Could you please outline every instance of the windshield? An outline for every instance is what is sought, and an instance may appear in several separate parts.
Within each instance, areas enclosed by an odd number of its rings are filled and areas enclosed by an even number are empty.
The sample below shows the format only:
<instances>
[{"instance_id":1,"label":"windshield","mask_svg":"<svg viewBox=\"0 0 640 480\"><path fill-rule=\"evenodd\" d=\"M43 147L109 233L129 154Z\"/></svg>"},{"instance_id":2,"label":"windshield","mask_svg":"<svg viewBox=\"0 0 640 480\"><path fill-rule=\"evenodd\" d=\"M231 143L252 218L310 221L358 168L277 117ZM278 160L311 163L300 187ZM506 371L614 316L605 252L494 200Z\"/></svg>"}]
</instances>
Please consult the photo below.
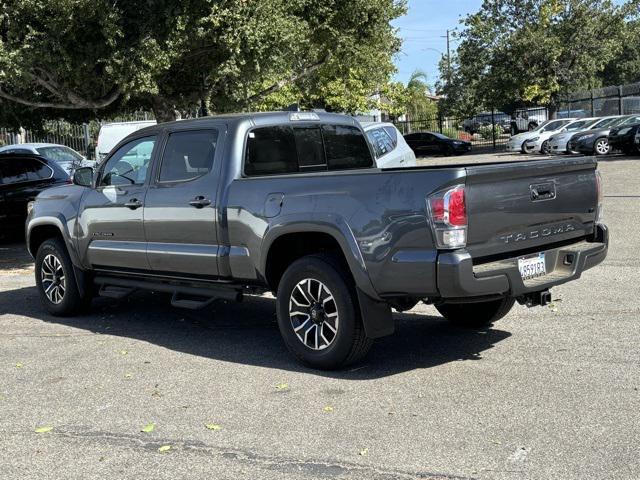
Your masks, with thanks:
<instances>
[{"instance_id":1,"label":"windshield","mask_svg":"<svg viewBox=\"0 0 640 480\"><path fill-rule=\"evenodd\" d=\"M589 119L591 120L582 120L573 122L566 126L566 130L569 131L574 131L578 130L583 129L593 124L597 120L593 120Z\"/></svg>"},{"instance_id":2,"label":"windshield","mask_svg":"<svg viewBox=\"0 0 640 480\"><path fill-rule=\"evenodd\" d=\"M54 161L58 163L74 163L81 162L83 157L79 154L73 150L67 147L61 146L52 146L48 147L40 147L37 149L39 154L50 160Z\"/></svg>"},{"instance_id":3,"label":"windshield","mask_svg":"<svg viewBox=\"0 0 640 480\"><path fill-rule=\"evenodd\" d=\"M640 116L636 115L633 116L625 118L622 122L615 124L618 126L640 123Z\"/></svg>"},{"instance_id":4,"label":"windshield","mask_svg":"<svg viewBox=\"0 0 640 480\"><path fill-rule=\"evenodd\" d=\"M590 128L593 129L603 128L608 127L615 124L620 121L620 117L612 117L614 118L603 119L593 124Z\"/></svg>"},{"instance_id":5,"label":"windshield","mask_svg":"<svg viewBox=\"0 0 640 480\"><path fill-rule=\"evenodd\" d=\"M434 136L441 139L448 139L450 138L440 133L436 132L428 132L430 133Z\"/></svg>"},{"instance_id":6,"label":"windshield","mask_svg":"<svg viewBox=\"0 0 640 480\"><path fill-rule=\"evenodd\" d=\"M552 131L556 130L560 128L569 122L568 120L557 120L553 121L550 121L548 124L544 125L544 131Z\"/></svg>"}]
</instances>

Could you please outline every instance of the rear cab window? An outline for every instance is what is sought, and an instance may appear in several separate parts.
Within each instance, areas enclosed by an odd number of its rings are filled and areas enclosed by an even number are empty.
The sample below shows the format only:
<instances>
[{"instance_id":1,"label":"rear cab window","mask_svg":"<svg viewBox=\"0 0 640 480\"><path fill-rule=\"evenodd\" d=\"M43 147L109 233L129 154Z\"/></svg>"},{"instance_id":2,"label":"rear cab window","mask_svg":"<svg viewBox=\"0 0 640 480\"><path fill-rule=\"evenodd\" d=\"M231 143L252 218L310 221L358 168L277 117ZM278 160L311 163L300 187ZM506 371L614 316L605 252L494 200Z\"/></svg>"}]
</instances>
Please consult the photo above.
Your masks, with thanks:
<instances>
[{"instance_id":1,"label":"rear cab window","mask_svg":"<svg viewBox=\"0 0 640 480\"><path fill-rule=\"evenodd\" d=\"M254 128L250 131L246 143L244 166L244 175L255 176L302 173L317 171L345 170L363 168L371 168L375 167L366 139L359 128L348 125L315 124L266 126Z\"/></svg>"}]
</instances>

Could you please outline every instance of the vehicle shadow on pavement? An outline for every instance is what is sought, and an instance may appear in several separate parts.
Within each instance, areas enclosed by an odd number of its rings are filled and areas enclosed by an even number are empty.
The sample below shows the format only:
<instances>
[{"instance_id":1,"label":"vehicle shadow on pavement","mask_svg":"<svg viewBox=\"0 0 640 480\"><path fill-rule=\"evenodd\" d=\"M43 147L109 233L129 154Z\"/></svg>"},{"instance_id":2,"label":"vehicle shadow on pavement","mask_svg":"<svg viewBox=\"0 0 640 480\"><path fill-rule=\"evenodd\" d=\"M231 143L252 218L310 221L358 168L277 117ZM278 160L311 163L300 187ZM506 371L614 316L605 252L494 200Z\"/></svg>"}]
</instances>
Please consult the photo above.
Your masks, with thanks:
<instances>
[{"instance_id":1,"label":"vehicle shadow on pavement","mask_svg":"<svg viewBox=\"0 0 640 480\"><path fill-rule=\"evenodd\" d=\"M180 352L229 362L301 372L328 377L352 380L363 380L379 378L417 369L428 368L460 360L480 360L482 353L510 336L508 332L494 328L481 331L472 331L453 327L441 318L411 313L395 314L396 330L394 335L377 340L365 360L341 371L323 372L307 368L299 364L286 350L277 327L274 298L265 297L248 297L241 304L219 301L203 311L190 311L170 307L168 295L146 292L137 293L119 302L109 299L97 298L88 314L70 318L51 317L42 309L35 286L0 292L0 313L23 315L43 322L58 324L106 335L125 337L147 342Z\"/></svg>"}]
</instances>

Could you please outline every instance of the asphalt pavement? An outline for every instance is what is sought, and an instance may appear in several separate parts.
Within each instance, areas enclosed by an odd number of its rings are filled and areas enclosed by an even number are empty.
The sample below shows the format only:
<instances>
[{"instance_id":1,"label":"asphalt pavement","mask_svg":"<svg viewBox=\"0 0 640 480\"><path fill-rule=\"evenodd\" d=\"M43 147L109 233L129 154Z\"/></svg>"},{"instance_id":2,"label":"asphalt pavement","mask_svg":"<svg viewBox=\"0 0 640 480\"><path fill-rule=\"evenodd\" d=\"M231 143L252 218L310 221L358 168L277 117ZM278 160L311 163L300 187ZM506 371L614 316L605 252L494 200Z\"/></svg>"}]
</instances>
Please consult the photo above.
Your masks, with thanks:
<instances>
[{"instance_id":1,"label":"asphalt pavement","mask_svg":"<svg viewBox=\"0 0 640 480\"><path fill-rule=\"evenodd\" d=\"M73 318L57 318L47 315L38 302L31 261L20 243L0 243L0 479L325 479L639 479L640 469L640 158L613 157L600 162L605 188L605 218L611 230L611 247L606 261L575 282L553 289L554 304L530 310L520 305L488 331L473 332L450 327L432 307L422 305L398 315L396 334L376 341L366 361L344 371L329 373L302 368L285 350L276 326L274 300L268 296L247 298L243 304L219 302L204 311L195 312L171 308L165 294L141 293L121 302L98 298L89 314ZM455 159L459 161L519 158L502 154ZM422 163L444 162L437 157Z\"/></svg>"}]
</instances>

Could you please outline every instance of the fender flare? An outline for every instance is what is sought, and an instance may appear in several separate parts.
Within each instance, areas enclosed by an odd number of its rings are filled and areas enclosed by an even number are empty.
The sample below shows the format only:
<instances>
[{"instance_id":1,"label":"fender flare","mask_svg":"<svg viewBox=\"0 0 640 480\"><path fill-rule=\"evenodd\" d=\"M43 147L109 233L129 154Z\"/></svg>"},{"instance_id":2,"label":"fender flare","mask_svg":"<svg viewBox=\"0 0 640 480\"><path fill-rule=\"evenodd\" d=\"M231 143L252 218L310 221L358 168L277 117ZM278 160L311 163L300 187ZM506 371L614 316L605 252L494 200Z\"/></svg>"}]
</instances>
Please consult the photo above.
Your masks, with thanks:
<instances>
[{"instance_id":1,"label":"fender flare","mask_svg":"<svg viewBox=\"0 0 640 480\"><path fill-rule=\"evenodd\" d=\"M377 338L392 334L395 328L390 306L380 298L374 288L366 268L365 263L352 230L342 216L331 214L315 214L303 216L291 215L278 218L278 223L271 225L265 234L262 243L259 272L265 279L269 250L275 241L285 235L295 233L306 233L315 232L328 234L335 239L340 247L355 281L359 306L365 331L369 338Z\"/></svg>"}]
</instances>

